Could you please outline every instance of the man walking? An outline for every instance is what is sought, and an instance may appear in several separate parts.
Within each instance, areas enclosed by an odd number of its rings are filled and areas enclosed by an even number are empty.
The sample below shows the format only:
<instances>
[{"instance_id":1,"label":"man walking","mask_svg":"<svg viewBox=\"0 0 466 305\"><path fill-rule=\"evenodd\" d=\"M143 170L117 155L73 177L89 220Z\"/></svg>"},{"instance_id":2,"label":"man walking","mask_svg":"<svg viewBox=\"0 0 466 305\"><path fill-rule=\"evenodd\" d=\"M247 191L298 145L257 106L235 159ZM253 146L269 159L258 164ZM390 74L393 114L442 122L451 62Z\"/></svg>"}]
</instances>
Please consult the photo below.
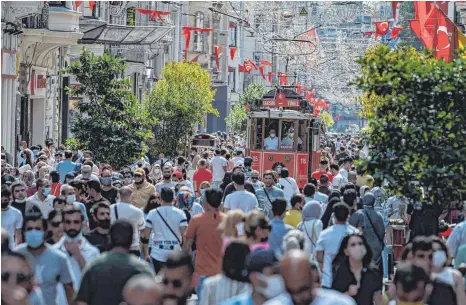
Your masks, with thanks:
<instances>
[{"instance_id":1,"label":"man walking","mask_svg":"<svg viewBox=\"0 0 466 305\"><path fill-rule=\"evenodd\" d=\"M236 191L226 196L224 204L224 211L238 209L242 210L246 215L250 211L254 210L258 208L258 201L255 195L245 190L244 183L245 185L245 177L243 172L239 172L232 175L232 180L234 183Z\"/></svg>"},{"instance_id":2,"label":"man walking","mask_svg":"<svg viewBox=\"0 0 466 305\"><path fill-rule=\"evenodd\" d=\"M256 196L258 201L259 207L270 219L273 218L272 211L272 203L275 199L280 198L284 198L285 196L283 191L275 186L276 182L275 177L275 173L269 170L263 173L263 182L265 186L263 188L256 191Z\"/></svg>"},{"instance_id":3,"label":"man walking","mask_svg":"<svg viewBox=\"0 0 466 305\"><path fill-rule=\"evenodd\" d=\"M155 193L156 187L147 181L145 171L141 168L137 168L134 172L134 183L130 184L129 187L132 192L132 199L131 203L136 207L142 210L146 205L150 196Z\"/></svg>"},{"instance_id":4,"label":"man walking","mask_svg":"<svg viewBox=\"0 0 466 305\"><path fill-rule=\"evenodd\" d=\"M210 163L212 170L213 177L212 180L212 187L215 188L220 188L220 186L227 170L228 164L227 160L221 156L221 150L216 148L215 152L215 156L211 159Z\"/></svg>"}]
</instances>

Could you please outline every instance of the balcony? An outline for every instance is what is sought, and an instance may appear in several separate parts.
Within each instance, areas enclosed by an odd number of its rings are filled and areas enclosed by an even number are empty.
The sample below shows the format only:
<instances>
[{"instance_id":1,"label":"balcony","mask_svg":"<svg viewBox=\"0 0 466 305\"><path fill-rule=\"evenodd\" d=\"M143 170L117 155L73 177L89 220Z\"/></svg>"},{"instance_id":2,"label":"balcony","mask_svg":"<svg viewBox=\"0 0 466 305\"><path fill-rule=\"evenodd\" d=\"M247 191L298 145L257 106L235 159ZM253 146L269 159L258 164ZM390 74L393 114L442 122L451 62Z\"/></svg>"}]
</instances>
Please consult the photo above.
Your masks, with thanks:
<instances>
[{"instance_id":1,"label":"balcony","mask_svg":"<svg viewBox=\"0 0 466 305\"><path fill-rule=\"evenodd\" d=\"M80 13L61 6L51 6L49 7L44 7L40 14L23 18L22 21L23 28L28 29L44 29L57 32L79 32L79 17Z\"/></svg>"}]
</instances>

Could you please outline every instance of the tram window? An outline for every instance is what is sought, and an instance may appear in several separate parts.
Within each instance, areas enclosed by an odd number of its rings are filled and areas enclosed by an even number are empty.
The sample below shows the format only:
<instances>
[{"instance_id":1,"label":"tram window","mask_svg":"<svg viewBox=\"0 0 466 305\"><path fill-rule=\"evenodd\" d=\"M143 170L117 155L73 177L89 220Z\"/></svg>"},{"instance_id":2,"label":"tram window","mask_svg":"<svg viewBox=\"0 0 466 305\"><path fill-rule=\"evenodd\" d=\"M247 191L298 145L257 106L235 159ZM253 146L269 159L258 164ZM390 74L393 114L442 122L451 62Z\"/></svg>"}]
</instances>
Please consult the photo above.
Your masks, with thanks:
<instances>
[{"instance_id":1,"label":"tram window","mask_svg":"<svg viewBox=\"0 0 466 305\"><path fill-rule=\"evenodd\" d=\"M281 141L280 148L284 150L293 150L294 146L295 131L294 122L295 121L282 121L281 132L282 132L281 137Z\"/></svg>"},{"instance_id":2,"label":"tram window","mask_svg":"<svg viewBox=\"0 0 466 305\"><path fill-rule=\"evenodd\" d=\"M255 148L258 149L262 149L263 135L262 131L263 129L263 119L261 118L257 118L259 119L255 119L256 123L255 126L256 126L255 130L252 131L256 133L254 134L257 136L253 137L256 139Z\"/></svg>"},{"instance_id":3,"label":"tram window","mask_svg":"<svg viewBox=\"0 0 466 305\"><path fill-rule=\"evenodd\" d=\"M265 119L265 126L264 145L264 149L267 150L278 150L278 131L279 123L278 119Z\"/></svg>"},{"instance_id":4,"label":"tram window","mask_svg":"<svg viewBox=\"0 0 466 305\"><path fill-rule=\"evenodd\" d=\"M303 143L306 143L306 130L307 128L306 121L302 120L299 121L298 130L298 151L302 152L303 151L307 151L306 145Z\"/></svg>"}]
</instances>

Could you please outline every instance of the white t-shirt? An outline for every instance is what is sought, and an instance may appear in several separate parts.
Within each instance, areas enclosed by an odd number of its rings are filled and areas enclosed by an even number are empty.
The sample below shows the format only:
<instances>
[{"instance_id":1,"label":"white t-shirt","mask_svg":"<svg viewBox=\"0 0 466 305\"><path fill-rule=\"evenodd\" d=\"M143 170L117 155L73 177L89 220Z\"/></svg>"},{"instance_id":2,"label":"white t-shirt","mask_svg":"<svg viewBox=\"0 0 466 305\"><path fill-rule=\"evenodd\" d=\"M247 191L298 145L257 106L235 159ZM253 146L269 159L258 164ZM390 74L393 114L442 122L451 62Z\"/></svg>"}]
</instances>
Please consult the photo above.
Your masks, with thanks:
<instances>
[{"instance_id":1,"label":"white t-shirt","mask_svg":"<svg viewBox=\"0 0 466 305\"><path fill-rule=\"evenodd\" d=\"M210 162L212 170L213 177L212 181L223 181L223 180L225 173L224 167L228 167L228 163L226 159L220 156L214 156Z\"/></svg>"},{"instance_id":2,"label":"white t-shirt","mask_svg":"<svg viewBox=\"0 0 466 305\"><path fill-rule=\"evenodd\" d=\"M119 202L111 206L110 216L112 225L116 220L125 220L129 222L133 225L133 239L130 250L140 250L140 230L144 230L145 226L144 214L142 210L137 208L130 203ZM115 209L117 209L118 215L118 219L116 216Z\"/></svg>"},{"instance_id":3,"label":"white t-shirt","mask_svg":"<svg viewBox=\"0 0 466 305\"><path fill-rule=\"evenodd\" d=\"M155 186L157 192L160 193L162 188L167 187L174 189L176 185L176 183L171 181L170 182L166 182L162 181L158 183Z\"/></svg>"},{"instance_id":4,"label":"white t-shirt","mask_svg":"<svg viewBox=\"0 0 466 305\"><path fill-rule=\"evenodd\" d=\"M18 229L22 229L23 223L23 218L21 212L17 209L11 206L6 210L1 212L1 227L5 229L8 233L9 239L9 245L10 249L14 249L15 245L15 231Z\"/></svg>"},{"instance_id":5,"label":"white t-shirt","mask_svg":"<svg viewBox=\"0 0 466 305\"><path fill-rule=\"evenodd\" d=\"M270 138L272 137L268 137L264 139L264 145L266 150L278 150L278 137Z\"/></svg>"},{"instance_id":6,"label":"white t-shirt","mask_svg":"<svg viewBox=\"0 0 466 305\"><path fill-rule=\"evenodd\" d=\"M342 224L336 224L338 225L333 225L322 231L317 242L315 251L324 251L324 261L323 272L322 287L330 288L332 284L332 264L333 260L338 253L341 242L346 235L354 233L358 231L356 228L348 224L340 225Z\"/></svg>"},{"instance_id":7,"label":"white t-shirt","mask_svg":"<svg viewBox=\"0 0 466 305\"><path fill-rule=\"evenodd\" d=\"M232 210L238 209L242 210L245 214L249 212L258 208L258 203L257 199L255 195L245 190L240 191L236 191L226 196L224 204L224 208Z\"/></svg>"},{"instance_id":8,"label":"white t-shirt","mask_svg":"<svg viewBox=\"0 0 466 305\"><path fill-rule=\"evenodd\" d=\"M26 204L31 204L31 203L36 205L40 208L42 215L43 218L46 219L48 218L48 214L53 210L53 201L55 197L55 196L49 194L45 199L43 202L38 196L36 192L35 194L28 198Z\"/></svg>"},{"instance_id":9,"label":"white t-shirt","mask_svg":"<svg viewBox=\"0 0 466 305\"><path fill-rule=\"evenodd\" d=\"M291 206L290 202L293 195L299 193L299 189L298 187L295 179L290 177L286 177L288 178L281 178L279 179L279 183L282 187L283 185L283 190L287 204L287 208L291 210Z\"/></svg>"},{"instance_id":10,"label":"white t-shirt","mask_svg":"<svg viewBox=\"0 0 466 305\"><path fill-rule=\"evenodd\" d=\"M238 161L239 163L240 161L244 163L244 158L240 157L233 157L231 161L236 165Z\"/></svg>"},{"instance_id":11,"label":"white t-shirt","mask_svg":"<svg viewBox=\"0 0 466 305\"><path fill-rule=\"evenodd\" d=\"M162 206L149 212L146 219L146 227L151 228L153 233L154 233L152 249L150 254L156 261L166 262L170 253L175 250L182 250L179 241L182 241L181 227L188 227L186 214L178 208L170 206ZM164 218L165 223L159 215L159 214ZM172 230L177 235L175 237L171 230ZM170 225L171 231L166 225Z\"/></svg>"}]
</instances>

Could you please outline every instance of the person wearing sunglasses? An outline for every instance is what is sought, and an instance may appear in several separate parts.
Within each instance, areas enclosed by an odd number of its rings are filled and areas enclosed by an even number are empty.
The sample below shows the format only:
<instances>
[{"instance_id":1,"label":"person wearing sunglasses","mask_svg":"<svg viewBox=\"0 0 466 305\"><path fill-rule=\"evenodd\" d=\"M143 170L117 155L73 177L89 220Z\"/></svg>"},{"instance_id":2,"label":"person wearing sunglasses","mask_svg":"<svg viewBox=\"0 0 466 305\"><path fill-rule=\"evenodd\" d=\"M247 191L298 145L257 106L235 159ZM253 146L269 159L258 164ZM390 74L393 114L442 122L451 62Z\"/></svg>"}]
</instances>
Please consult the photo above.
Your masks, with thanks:
<instances>
[{"instance_id":1,"label":"person wearing sunglasses","mask_svg":"<svg viewBox=\"0 0 466 305\"><path fill-rule=\"evenodd\" d=\"M47 220L42 218L42 214L29 214L25 217L22 232L25 238L25 242L17 247L14 251L26 255L30 255L34 262L36 274L40 274L41 278L39 285L44 296L45 304L50 305L60 305L57 301L57 284L60 283L63 285L68 303L72 303L75 292L73 288L71 268L66 255L45 243L45 233L47 230Z\"/></svg>"},{"instance_id":2,"label":"person wearing sunglasses","mask_svg":"<svg viewBox=\"0 0 466 305\"><path fill-rule=\"evenodd\" d=\"M132 199L131 204L140 209L145 207L150 196L156 191L156 187L150 183L146 179L146 171L142 168L137 168L134 172L134 183L128 185L132 192Z\"/></svg>"},{"instance_id":3,"label":"person wearing sunglasses","mask_svg":"<svg viewBox=\"0 0 466 305\"><path fill-rule=\"evenodd\" d=\"M192 278L194 272L194 268L191 257L187 252L181 251L174 251L169 255L165 264L160 273L162 278L163 292L164 290L163 299L163 304L169 304L186 305L191 294Z\"/></svg>"},{"instance_id":4,"label":"person wearing sunglasses","mask_svg":"<svg viewBox=\"0 0 466 305\"><path fill-rule=\"evenodd\" d=\"M50 230L50 237L46 239L46 244L47 242L50 246L56 243L62 238L64 233L63 226L63 222L61 210L55 209L49 213L48 218L48 222Z\"/></svg>"},{"instance_id":5,"label":"person wearing sunglasses","mask_svg":"<svg viewBox=\"0 0 466 305\"><path fill-rule=\"evenodd\" d=\"M258 171L256 170L252 170L250 174L251 175L249 179L249 181L256 191L264 187L264 183L261 181L260 180L260 175Z\"/></svg>"},{"instance_id":6,"label":"person wearing sunglasses","mask_svg":"<svg viewBox=\"0 0 466 305\"><path fill-rule=\"evenodd\" d=\"M2 291L1 300L2 304L23 304L40 305L45 305L41 289L38 287L34 287L34 271L31 263L23 254L12 252L7 253L2 253L1 260L1 275Z\"/></svg>"},{"instance_id":7,"label":"person wearing sunglasses","mask_svg":"<svg viewBox=\"0 0 466 305\"><path fill-rule=\"evenodd\" d=\"M76 292L79 288L80 282L83 270L87 264L89 262L100 255L100 251L95 247L89 243L87 239L83 237L83 232L82 234L84 217L80 209L73 205L69 205L62 211L63 219L63 223L64 235L57 243L53 245L53 248L69 256L69 261L73 275L73 286Z\"/></svg>"}]
</instances>

